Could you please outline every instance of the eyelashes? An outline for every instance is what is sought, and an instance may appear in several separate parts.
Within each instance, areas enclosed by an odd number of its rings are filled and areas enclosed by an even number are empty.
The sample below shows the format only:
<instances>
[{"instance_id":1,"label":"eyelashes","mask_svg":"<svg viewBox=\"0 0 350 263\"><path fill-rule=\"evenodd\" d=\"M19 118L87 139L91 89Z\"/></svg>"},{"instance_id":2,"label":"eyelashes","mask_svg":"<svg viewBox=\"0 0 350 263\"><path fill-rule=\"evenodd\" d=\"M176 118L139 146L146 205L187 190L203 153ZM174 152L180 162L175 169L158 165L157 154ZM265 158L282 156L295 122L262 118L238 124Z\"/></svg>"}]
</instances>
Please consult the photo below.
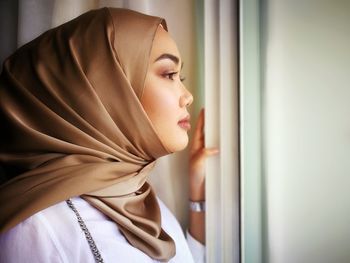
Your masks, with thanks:
<instances>
[{"instance_id":1,"label":"eyelashes","mask_svg":"<svg viewBox=\"0 0 350 263\"><path fill-rule=\"evenodd\" d=\"M175 78L179 73L178 71L175 71L171 72L163 74L163 78L164 77L170 80L175 80ZM181 82L185 81L186 78L181 76L179 76L179 78Z\"/></svg>"}]
</instances>

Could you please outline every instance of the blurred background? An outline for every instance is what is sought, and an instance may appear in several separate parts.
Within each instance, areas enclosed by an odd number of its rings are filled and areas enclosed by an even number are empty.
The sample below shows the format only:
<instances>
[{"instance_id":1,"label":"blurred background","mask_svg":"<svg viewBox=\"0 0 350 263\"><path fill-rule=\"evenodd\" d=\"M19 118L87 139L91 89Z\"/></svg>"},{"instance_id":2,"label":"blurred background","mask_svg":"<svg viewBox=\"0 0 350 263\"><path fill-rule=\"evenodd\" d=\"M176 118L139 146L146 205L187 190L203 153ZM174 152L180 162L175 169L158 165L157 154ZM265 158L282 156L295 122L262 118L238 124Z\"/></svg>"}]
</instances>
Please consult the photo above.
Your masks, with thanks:
<instances>
[{"instance_id":1,"label":"blurred background","mask_svg":"<svg viewBox=\"0 0 350 263\"><path fill-rule=\"evenodd\" d=\"M242 262L295 263L293 262L314 263L326 262L343 263L350 262L350 164L349 160L350 150L350 0L306 0L302 1L284 0L273 0L251 1L240 1L240 24L241 113L242 135L241 139L242 167Z\"/></svg>"}]
</instances>

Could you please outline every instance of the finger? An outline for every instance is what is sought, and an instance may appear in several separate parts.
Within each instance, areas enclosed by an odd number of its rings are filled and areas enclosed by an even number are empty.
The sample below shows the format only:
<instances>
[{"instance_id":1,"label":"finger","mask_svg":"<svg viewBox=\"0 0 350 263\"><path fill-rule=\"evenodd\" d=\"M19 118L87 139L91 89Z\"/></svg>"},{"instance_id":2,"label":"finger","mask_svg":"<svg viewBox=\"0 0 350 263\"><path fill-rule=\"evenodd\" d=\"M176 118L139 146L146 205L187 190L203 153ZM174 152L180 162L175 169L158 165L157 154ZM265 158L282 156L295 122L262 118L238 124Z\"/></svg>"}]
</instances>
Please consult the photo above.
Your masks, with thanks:
<instances>
[{"instance_id":1,"label":"finger","mask_svg":"<svg viewBox=\"0 0 350 263\"><path fill-rule=\"evenodd\" d=\"M219 154L219 152L220 152L218 148L214 147L212 148L205 148L205 151L204 152L207 157Z\"/></svg>"},{"instance_id":2,"label":"finger","mask_svg":"<svg viewBox=\"0 0 350 263\"><path fill-rule=\"evenodd\" d=\"M204 113L204 109L203 107L200 111L197 121L195 130L195 134L196 132L195 136L200 137L204 134L204 120L205 116Z\"/></svg>"},{"instance_id":3,"label":"finger","mask_svg":"<svg viewBox=\"0 0 350 263\"><path fill-rule=\"evenodd\" d=\"M211 147L213 148L203 148L203 149L198 151L193 157L193 161L195 161L199 163L203 162L207 157L213 156L219 154L219 149L215 147Z\"/></svg>"},{"instance_id":4,"label":"finger","mask_svg":"<svg viewBox=\"0 0 350 263\"><path fill-rule=\"evenodd\" d=\"M199 114L195 128L195 131L192 140L192 147L191 147L193 150L197 150L204 147L204 109L202 109Z\"/></svg>"}]
</instances>

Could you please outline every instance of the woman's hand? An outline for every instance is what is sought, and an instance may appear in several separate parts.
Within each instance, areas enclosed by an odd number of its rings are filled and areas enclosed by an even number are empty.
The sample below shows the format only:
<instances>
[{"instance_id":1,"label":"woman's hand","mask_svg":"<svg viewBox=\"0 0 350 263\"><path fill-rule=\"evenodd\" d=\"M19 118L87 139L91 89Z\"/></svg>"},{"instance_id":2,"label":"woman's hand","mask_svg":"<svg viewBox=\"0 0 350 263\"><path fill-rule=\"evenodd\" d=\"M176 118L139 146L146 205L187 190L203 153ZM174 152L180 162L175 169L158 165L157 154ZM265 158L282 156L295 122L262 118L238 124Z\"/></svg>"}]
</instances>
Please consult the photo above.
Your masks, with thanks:
<instances>
[{"instance_id":1,"label":"woman's hand","mask_svg":"<svg viewBox=\"0 0 350 263\"><path fill-rule=\"evenodd\" d=\"M205 121L204 114L204 109L202 109L197 120L197 121L192 141L190 146L189 175L189 197L191 201L205 201L205 161L207 157L218 154L219 150L216 148L205 148L204 125ZM205 212L200 212L190 211L189 218L189 232L191 236L203 244L205 244Z\"/></svg>"},{"instance_id":2,"label":"woman's hand","mask_svg":"<svg viewBox=\"0 0 350 263\"><path fill-rule=\"evenodd\" d=\"M201 109L196 125L192 141L190 145L189 166L189 184L190 190L189 197L191 201L205 201L205 161L207 157L218 154L219 150L216 148L205 148L204 124L205 122L204 109Z\"/></svg>"}]
</instances>

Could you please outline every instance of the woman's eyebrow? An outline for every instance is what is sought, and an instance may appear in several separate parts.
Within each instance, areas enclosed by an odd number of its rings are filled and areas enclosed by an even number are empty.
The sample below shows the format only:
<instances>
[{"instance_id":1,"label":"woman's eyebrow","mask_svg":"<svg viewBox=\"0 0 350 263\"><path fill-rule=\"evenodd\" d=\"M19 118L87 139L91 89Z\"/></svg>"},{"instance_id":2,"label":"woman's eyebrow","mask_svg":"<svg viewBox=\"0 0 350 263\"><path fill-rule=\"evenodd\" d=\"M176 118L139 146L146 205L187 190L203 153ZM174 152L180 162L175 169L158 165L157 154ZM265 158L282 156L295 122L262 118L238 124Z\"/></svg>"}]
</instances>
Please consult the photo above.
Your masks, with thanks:
<instances>
[{"instance_id":1,"label":"woman's eyebrow","mask_svg":"<svg viewBox=\"0 0 350 263\"><path fill-rule=\"evenodd\" d=\"M163 53L165 54L160 55L154 62L164 59L169 59L173 61L176 65L178 65L180 60L177 56L167 53Z\"/></svg>"}]
</instances>

